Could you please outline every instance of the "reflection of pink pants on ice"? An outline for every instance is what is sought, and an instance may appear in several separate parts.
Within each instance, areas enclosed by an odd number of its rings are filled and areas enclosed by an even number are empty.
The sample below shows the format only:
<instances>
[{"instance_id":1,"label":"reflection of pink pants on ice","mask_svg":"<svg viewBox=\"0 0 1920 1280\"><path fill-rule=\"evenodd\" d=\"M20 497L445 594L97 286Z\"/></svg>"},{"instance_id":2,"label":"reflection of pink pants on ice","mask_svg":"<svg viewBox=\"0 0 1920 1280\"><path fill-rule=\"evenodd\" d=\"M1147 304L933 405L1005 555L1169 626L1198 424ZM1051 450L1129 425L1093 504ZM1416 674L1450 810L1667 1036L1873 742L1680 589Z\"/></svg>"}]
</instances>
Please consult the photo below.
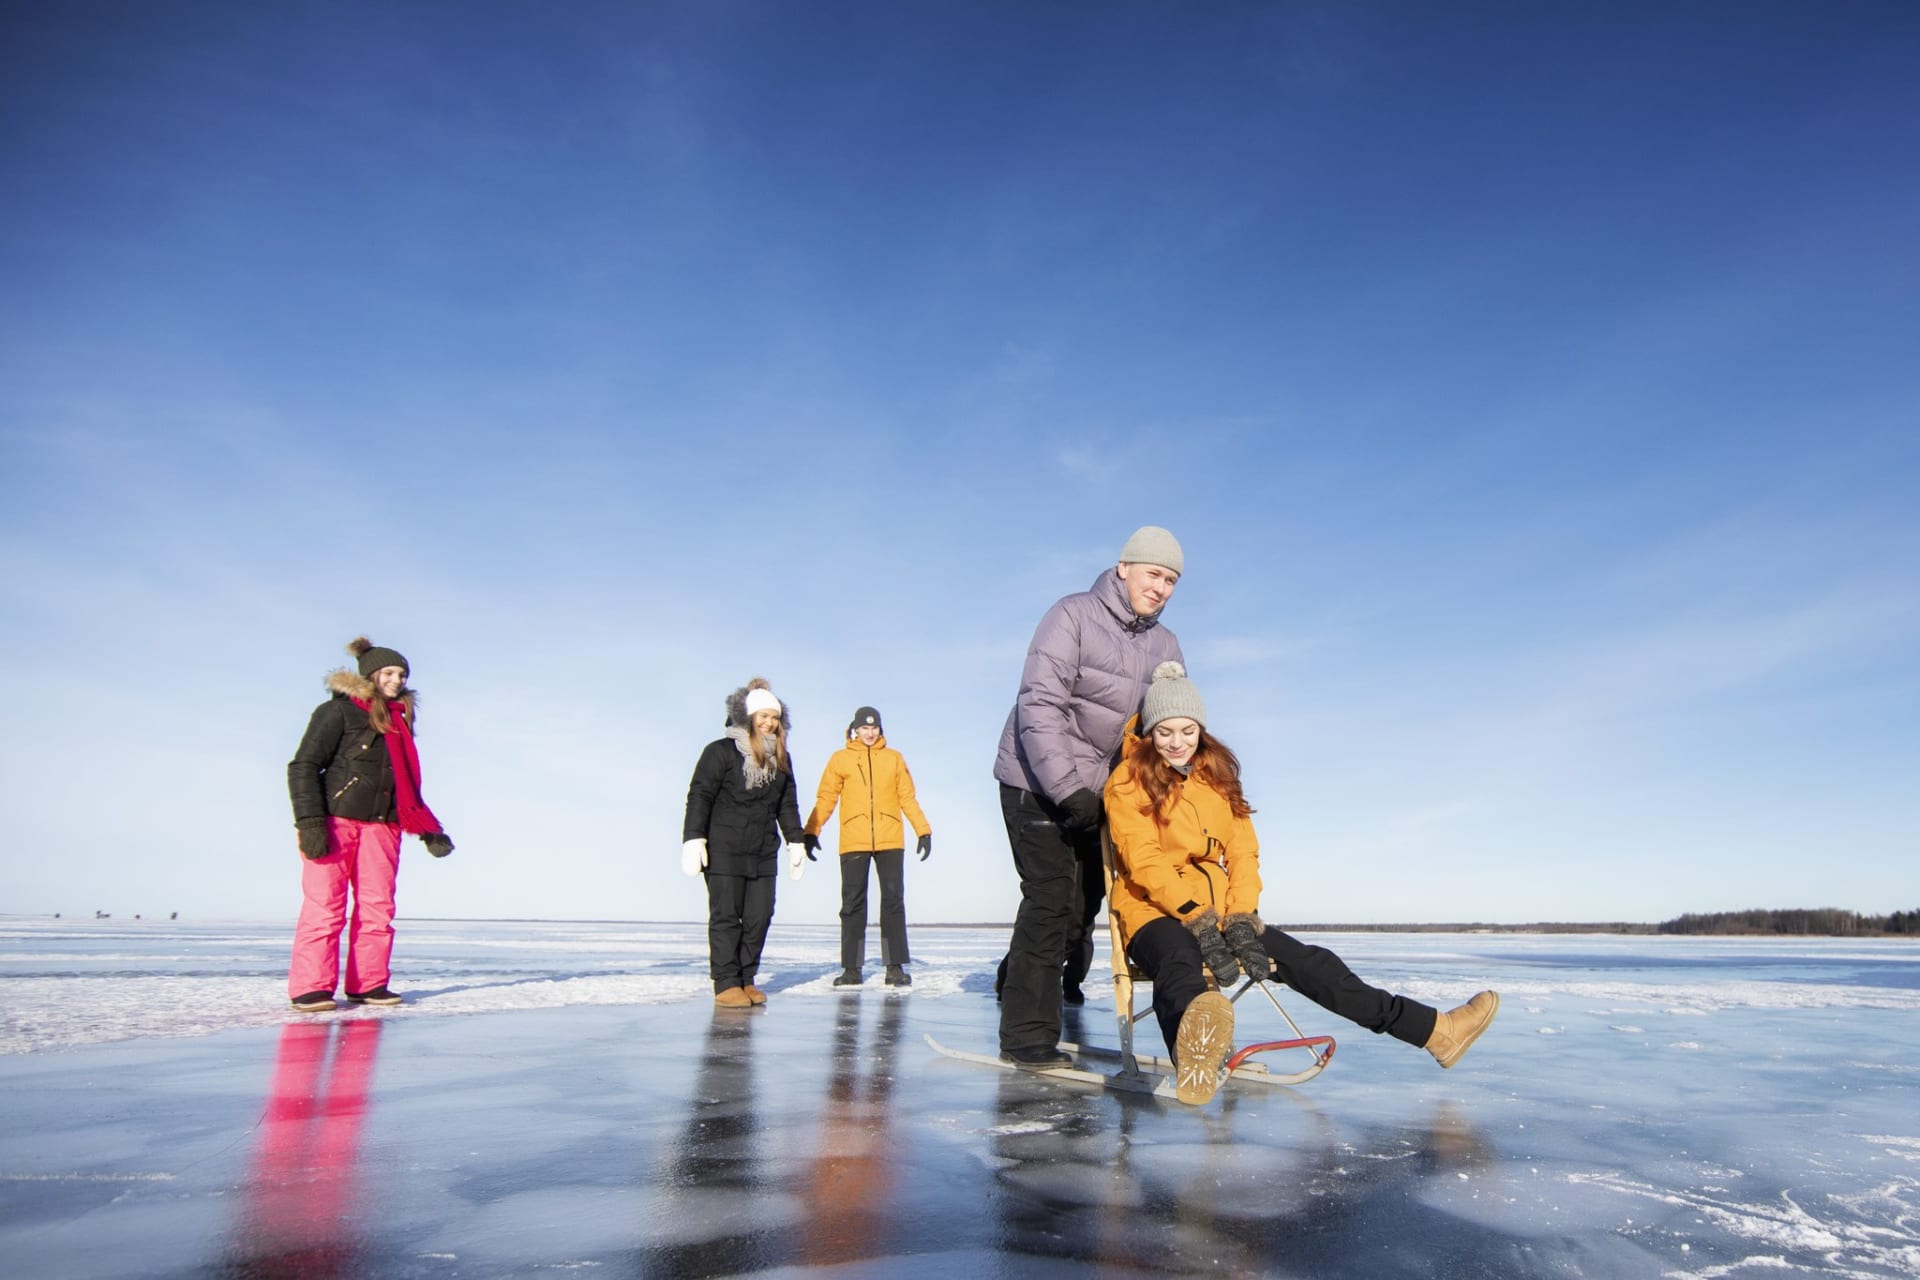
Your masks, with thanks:
<instances>
[{"instance_id":1,"label":"reflection of pink pants on ice","mask_svg":"<svg viewBox=\"0 0 1920 1280\"><path fill-rule=\"evenodd\" d=\"M346 920L349 888L353 897L344 990L357 995L386 985L390 977L389 963L393 942L394 899L401 833L400 825L330 817L328 855L304 861L302 876L303 903L296 926L289 980L289 997L318 992L334 993L339 975L339 939Z\"/></svg>"}]
</instances>

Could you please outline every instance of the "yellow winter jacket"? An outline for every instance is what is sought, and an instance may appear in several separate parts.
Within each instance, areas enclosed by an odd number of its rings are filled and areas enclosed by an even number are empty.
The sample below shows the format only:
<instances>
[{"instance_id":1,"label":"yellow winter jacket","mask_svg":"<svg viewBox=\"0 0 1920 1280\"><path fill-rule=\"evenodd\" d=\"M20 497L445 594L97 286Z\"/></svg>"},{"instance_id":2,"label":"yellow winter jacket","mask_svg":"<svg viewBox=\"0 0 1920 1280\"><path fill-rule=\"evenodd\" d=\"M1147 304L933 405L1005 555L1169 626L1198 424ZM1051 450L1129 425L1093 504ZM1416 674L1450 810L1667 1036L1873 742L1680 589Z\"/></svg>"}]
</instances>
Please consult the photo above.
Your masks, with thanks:
<instances>
[{"instance_id":1,"label":"yellow winter jacket","mask_svg":"<svg viewBox=\"0 0 1920 1280\"><path fill-rule=\"evenodd\" d=\"M1105 792L1105 805L1117 870L1110 901L1120 920L1123 947L1137 930L1161 915L1184 921L1212 907L1223 921L1228 915L1257 911L1261 892L1257 839L1250 819L1234 815L1226 798L1204 783L1189 779L1176 783L1161 814L1142 813L1148 797L1135 778L1131 758L1138 740L1134 720L1126 732L1121 763L1110 776Z\"/></svg>"},{"instance_id":2,"label":"yellow winter jacket","mask_svg":"<svg viewBox=\"0 0 1920 1280\"><path fill-rule=\"evenodd\" d=\"M870 747L854 739L831 757L821 777L815 806L804 826L806 833L817 835L839 805L840 854L868 853L905 848L901 815L903 811L918 835L927 834L931 829L917 802L912 777L900 753L889 748L883 735Z\"/></svg>"}]
</instances>

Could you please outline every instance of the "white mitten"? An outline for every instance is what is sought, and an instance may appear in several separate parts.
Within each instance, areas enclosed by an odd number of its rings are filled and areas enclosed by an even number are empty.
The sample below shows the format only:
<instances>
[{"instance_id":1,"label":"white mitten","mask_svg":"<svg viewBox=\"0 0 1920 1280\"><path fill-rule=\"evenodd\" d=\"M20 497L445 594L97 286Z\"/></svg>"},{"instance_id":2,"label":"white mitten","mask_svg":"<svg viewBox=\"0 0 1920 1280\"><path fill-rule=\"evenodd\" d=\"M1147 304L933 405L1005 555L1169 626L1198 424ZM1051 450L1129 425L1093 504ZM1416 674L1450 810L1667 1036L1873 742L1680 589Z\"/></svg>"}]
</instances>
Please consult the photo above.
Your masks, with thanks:
<instances>
[{"instance_id":1,"label":"white mitten","mask_svg":"<svg viewBox=\"0 0 1920 1280\"><path fill-rule=\"evenodd\" d=\"M791 878L797 881L803 877L806 864L806 849L804 843L794 842L786 845L788 855Z\"/></svg>"},{"instance_id":2,"label":"white mitten","mask_svg":"<svg viewBox=\"0 0 1920 1280\"><path fill-rule=\"evenodd\" d=\"M682 847L681 866L684 874L690 877L699 875L702 869L708 865L707 841L704 837L685 841Z\"/></svg>"}]
</instances>

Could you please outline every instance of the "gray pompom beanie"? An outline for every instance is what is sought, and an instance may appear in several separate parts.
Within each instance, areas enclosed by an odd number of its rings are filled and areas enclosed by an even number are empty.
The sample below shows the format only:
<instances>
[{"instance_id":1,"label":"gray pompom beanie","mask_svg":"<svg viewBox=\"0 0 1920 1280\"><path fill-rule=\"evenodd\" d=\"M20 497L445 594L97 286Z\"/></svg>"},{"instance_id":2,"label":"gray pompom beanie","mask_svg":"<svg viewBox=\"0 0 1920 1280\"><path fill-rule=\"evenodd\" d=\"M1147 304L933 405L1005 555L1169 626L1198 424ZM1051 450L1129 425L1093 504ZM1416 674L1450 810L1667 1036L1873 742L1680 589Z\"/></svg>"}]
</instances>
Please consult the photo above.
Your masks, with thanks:
<instances>
[{"instance_id":1,"label":"gray pompom beanie","mask_svg":"<svg viewBox=\"0 0 1920 1280\"><path fill-rule=\"evenodd\" d=\"M1181 663L1171 660L1160 663L1154 670L1150 686L1145 696L1142 712L1142 734L1149 733L1160 722L1173 718L1189 718L1205 727L1206 711L1204 701Z\"/></svg>"},{"instance_id":2,"label":"gray pompom beanie","mask_svg":"<svg viewBox=\"0 0 1920 1280\"><path fill-rule=\"evenodd\" d=\"M1160 566L1172 570L1175 574L1183 573L1184 558L1181 546L1172 533L1165 528L1149 525L1137 529L1129 538L1118 556L1119 563L1142 563Z\"/></svg>"}]
</instances>

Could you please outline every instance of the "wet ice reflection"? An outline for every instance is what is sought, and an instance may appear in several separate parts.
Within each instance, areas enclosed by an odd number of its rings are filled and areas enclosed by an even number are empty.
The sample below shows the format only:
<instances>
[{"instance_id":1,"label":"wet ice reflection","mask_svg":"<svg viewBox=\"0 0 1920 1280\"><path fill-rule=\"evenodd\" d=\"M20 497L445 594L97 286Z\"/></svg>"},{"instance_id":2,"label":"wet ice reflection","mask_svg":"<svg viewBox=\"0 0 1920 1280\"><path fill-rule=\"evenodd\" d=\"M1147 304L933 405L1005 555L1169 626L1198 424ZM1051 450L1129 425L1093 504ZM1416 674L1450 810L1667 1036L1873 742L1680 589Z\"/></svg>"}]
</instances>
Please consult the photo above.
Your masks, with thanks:
<instances>
[{"instance_id":1,"label":"wet ice reflection","mask_svg":"<svg viewBox=\"0 0 1920 1280\"><path fill-rule=\"evenodd\" d=\"M291 1022L281 1030L275 1065L252 1160L244 1182L240 1213L228 1238L220 1274L238 1277L301 1277L316 1280L360 1275L355 1224L365 1219L365 1206L357 1172L360 1139L369 1104L370 1083L384 1023L376 1019L335 1023Z\"/></svg>"}]
</instances>

